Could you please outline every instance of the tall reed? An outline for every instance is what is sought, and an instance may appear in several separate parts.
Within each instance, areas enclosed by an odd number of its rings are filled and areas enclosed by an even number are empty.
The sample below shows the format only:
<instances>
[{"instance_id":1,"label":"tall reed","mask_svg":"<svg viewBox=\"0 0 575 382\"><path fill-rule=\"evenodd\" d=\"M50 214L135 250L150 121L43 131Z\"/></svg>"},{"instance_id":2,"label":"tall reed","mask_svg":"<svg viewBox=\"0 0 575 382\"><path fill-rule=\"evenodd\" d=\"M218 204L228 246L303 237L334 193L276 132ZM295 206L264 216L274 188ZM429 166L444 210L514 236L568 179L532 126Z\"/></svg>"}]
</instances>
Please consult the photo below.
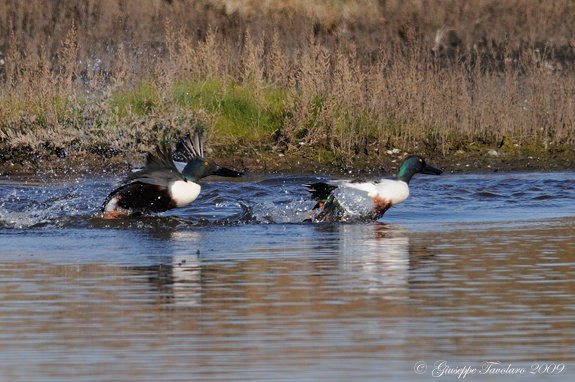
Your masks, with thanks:
<instances>
[{"instance_id":1,"label":"tall reed","mask_svg":"<svg viewBox=\"0 0 575 382\"><path fill-rule=\"evenodd\" d=\"M447 154L458 151L473 151L479 147L518 150L524 146L558 150L575 146L575 87L572 21L575 17L575 5L570 1L540 2L480 0L473 7L463 0L399 1L372 2L367 0L313 1L223 1L92 0L80 3L70 0L56 2L8 0L0 4L0 143L14 147L25 146L33 148L48 144L82 151L101 144L118 151L145 150L158 141L168 141L197 124L207 125L211 142L217 148L246 146L261 149L294 151L306 146L328 151L345 162L364 155L380 155L390 149Z\"/></svg>"}]
</instances>

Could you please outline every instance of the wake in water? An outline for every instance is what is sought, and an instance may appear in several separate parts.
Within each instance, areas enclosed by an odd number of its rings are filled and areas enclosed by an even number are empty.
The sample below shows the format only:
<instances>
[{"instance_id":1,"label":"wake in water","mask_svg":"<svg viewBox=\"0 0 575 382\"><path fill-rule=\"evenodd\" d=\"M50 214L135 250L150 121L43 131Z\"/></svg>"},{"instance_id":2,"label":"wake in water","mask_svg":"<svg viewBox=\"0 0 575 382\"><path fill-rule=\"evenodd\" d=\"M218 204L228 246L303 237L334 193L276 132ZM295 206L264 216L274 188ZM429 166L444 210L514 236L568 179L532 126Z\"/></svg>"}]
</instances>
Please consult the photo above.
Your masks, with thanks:
<instances>
[{"instance_id":1,"label":"wake in water","mask_svg":"<svg viewBox=\"0 0 575 382\"><path fill-rule=\"evenodd\" d=\"M5 195L0 203L0 227L7 228L24 228L50 226L55 227L65 227L75 217L85 217L87 208L86 203L93 199L87 194L83 193L83 187L77 185L71 183L54 185L42 183L24 184L17 187L9 185L0 184L0 193Z\"/></svg>"},{"instance_id":2,"label":"wake in water","mask_svg":"<svg viewBox=\"0 0 575 382\"><path fill-rule=\"evenodd\" d=\"M234 183L230 182L218 182L208 183L205 190L197 201L190 206L163 213L144 216L112 219L104 219L99 209L109 187L109 182L96 179L80 179L67 182L49 182L36 179L34 183L0 180L0 194L6 195L0 202L0 228L24 229L29 228L72 228L89 227L112 228L157 228L166 227L253 224L286 223L299 223L310 217L314 202L300 195L294 198L290 186L290 191L285 190L285 180L279 182L284 189L279 194L275 188L277 184L269 184L268 180L257 182L255 188L253 182ZM282 200L271 201L271 197L282 195Z\"/></svg>"},{"instance_id":3,"label":"wake in water","mask_svg":"<svg viewBox=\"0 0 575 382\"><path fill-rule=\"evenodd\" d=\"M115 219L102 219L100 208L111 186L111 181L102 177L92 177L51 181L36 176L16 178L0 178L0 229L53 228L159 228L217 226L248 224L301 223L310 217L316 202L310 198L303 184L316 182L321 179L314 177L281 177L258 179L249 178L238 181L210 181L203 183L201 196L191 205L156 215ZM387 212L383 220L390 223L421 222L463 222L537 219L575 215L575 209L572 202L575 197L575 179L571 173L536 173L532 174L457 175L436 179L420 179L409 200Z\"/></svg>"}]
</instances>

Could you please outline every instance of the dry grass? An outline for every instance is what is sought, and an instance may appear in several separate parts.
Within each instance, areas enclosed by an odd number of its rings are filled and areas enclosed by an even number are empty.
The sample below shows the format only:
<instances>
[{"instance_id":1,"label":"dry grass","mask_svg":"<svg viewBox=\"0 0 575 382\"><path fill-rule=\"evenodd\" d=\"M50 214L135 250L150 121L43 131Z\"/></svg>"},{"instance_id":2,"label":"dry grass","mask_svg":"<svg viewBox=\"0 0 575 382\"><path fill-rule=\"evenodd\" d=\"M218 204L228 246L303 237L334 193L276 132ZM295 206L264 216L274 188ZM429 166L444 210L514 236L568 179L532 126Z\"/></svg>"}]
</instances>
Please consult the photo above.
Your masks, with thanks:
<instances>
[{"instance_id":1,"label":"dry grass","mask_svg":"<svg viewBox=\"0 0 575 382\"><path fill-rule=\"evenodd\" d=\"M49 145L79 151L104 146L116 152L146 150L158 141L168 141L199 123L208 126L210 141L215 148L251 148L292 151L306 145L327 151L346 162L363 155L382 155L391 148L424 153L449 153L483 148L563 150L575 146L575 110L574 35L575 3L565 0L551 2L482 0L471 3L463 0L399 1L340 0L290 1L237 0L171 1L150 0L28 1L10 0L0 3L0 79L0 142L12 147Z\"/></svg>"}]
</instances>

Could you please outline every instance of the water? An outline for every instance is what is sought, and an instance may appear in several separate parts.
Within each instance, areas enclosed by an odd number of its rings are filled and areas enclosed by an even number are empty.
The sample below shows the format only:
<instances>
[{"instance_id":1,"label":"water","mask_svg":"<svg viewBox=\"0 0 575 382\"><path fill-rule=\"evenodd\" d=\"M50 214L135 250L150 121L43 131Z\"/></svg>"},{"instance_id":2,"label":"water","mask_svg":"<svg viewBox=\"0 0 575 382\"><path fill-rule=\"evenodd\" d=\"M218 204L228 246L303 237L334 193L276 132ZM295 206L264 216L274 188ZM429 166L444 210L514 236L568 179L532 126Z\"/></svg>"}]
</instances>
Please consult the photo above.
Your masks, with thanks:
<instances>
[{"instance_id":1,"label":"water","mask_svg":"<svg viewBox=\"0 0 575 382\"><path fill-rule=\"evenodd\" d=\"M315 177L250 177L234 181L205 181L201 197L191 205L157 217L101 220L96 212L117 179L84 177L55 180L43 177L0 177L0 381L240 381L338 381L427 380L444 372L440 378L457 379L448 371L466 367L478 369L465 379L569 381L575 369L575 173L521 174L420 176L412 181L410 199L388 211L378 223L301 224L313 206L301 184L319 180ZM524 375L480 375L483 361L501 362L499 368L524 368ZM452 369L434 363L444 359Z\"/></svg>"}]
</instances>

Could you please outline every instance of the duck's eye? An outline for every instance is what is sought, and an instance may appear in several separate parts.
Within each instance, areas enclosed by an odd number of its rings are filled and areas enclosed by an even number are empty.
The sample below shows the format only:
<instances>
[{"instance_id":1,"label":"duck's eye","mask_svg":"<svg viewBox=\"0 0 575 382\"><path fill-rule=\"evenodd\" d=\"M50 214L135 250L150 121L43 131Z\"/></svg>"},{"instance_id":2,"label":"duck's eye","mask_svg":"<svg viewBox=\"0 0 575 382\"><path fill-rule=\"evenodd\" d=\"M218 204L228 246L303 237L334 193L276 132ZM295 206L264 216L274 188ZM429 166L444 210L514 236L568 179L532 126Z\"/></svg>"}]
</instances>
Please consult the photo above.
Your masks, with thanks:
<instances>
[{"instance_id":1,"label":"duck's eye","mask_svg":"<svg viewBox=\"0 0 575 382\"><path fill-rule=\"evenodd\" d=\"M205 160L204 165L207 166L208 164L207 160L206 162Z\"/></svg>"},{"instance_id":2,"label":"duck's eye","mask_svg":"<svg viewBox=\"0 0 575 382\"><path fill-rule=\"evenodd\" d=\"M422 160L420 157L419 162L423 162L423 158Z\"/></svg>"}]
</instances>

